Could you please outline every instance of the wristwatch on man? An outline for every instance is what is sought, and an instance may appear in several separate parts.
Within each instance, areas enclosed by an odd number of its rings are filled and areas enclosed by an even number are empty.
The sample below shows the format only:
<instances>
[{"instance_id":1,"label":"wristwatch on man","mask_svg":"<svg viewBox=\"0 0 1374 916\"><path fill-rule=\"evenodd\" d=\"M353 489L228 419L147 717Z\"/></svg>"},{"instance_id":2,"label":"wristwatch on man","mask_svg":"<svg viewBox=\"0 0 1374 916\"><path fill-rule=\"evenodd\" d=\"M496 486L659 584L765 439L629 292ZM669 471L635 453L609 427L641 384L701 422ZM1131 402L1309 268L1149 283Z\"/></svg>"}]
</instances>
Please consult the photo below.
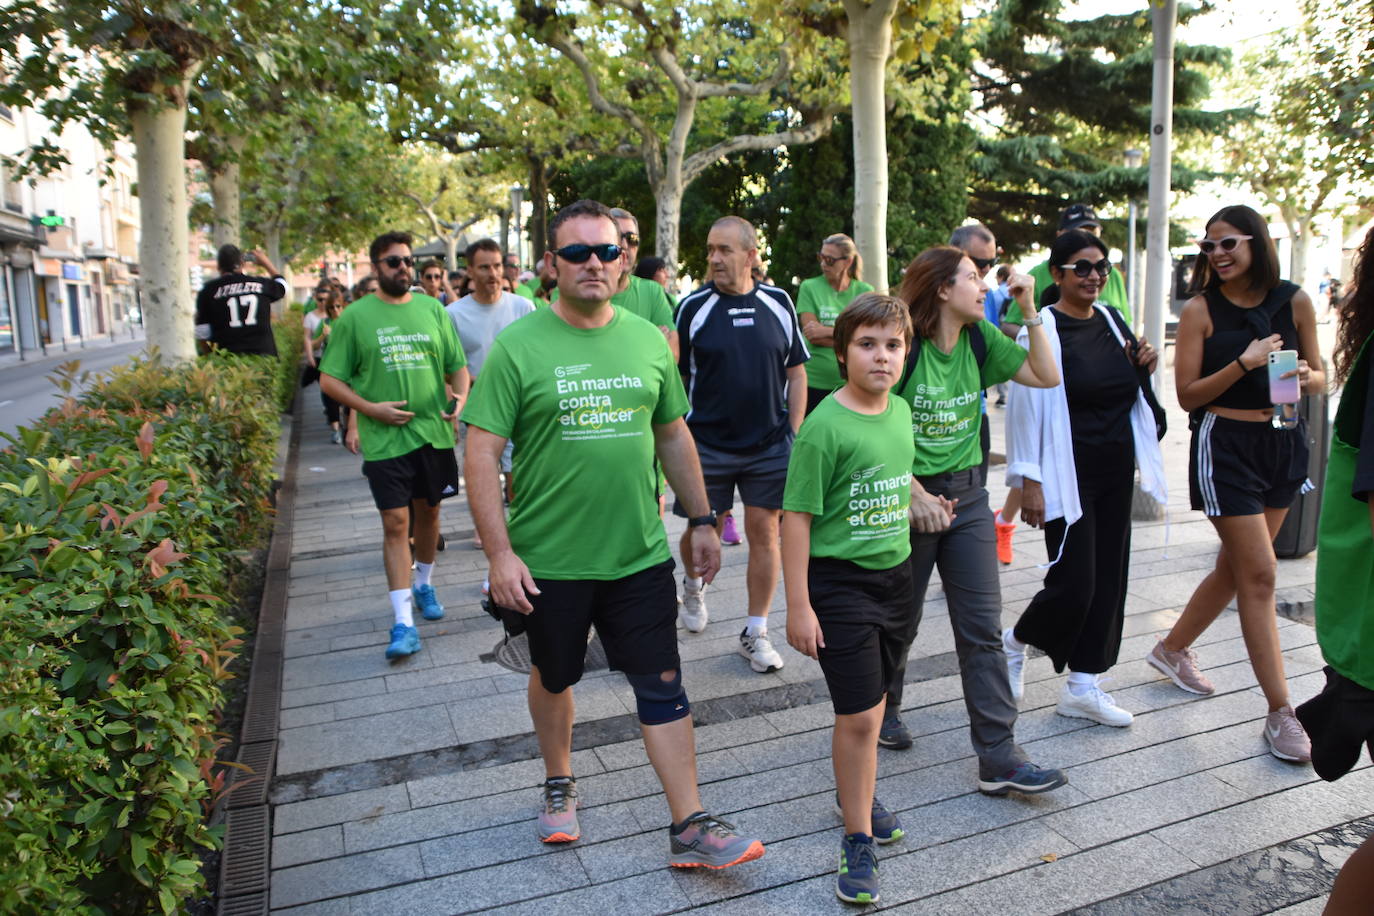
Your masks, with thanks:
<instances>
[{"instance_id":1,"label":"wristwatch on man","mask_svg":"<svg viewBox=\"0 0 1374 916\"><path fill-rule=\"evenodd\" d=\"M687 524L689 529L700 526L709 526L714 527L718 524L716 514L712 513L706 515L693 517L689 518Z\"/></svg>"}]
</instances>

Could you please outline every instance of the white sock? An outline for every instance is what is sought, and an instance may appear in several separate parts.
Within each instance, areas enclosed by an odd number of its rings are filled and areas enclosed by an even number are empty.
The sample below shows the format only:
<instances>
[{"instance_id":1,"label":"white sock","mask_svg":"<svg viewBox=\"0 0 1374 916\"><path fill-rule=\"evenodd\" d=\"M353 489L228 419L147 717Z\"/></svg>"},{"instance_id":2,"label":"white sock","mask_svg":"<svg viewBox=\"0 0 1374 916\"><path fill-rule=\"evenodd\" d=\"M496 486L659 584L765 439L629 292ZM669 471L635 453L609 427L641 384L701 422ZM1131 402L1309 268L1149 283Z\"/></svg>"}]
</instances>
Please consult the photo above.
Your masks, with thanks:
<instances>
[{"instance_id":1,"label":"white sock","mask_svg":"<svg viewBox=\"0 0 1374 916\"><path fill-rule=\"evenodd\" d=\"M1070 692L1076 695L1082 695L1086 693L1097 684L1098 675L1094 674L1070 671L1068 675L1068 685Z\"/></svg>"},{"instance_id":2,"label":"white sock","mask_svg":"<svg viewBox=\"0 0 1374 916\"><path fill-rule=\"evenodd\" d=\"M751 616L746 617L746 630L749 635L755 636L767 630L767 616Z\"/></svg>"},{"instance_id":3,"label":"white sock","mask_svg":"<svg viewBox=\"0 0 1374 916\"><path fill-rule=\"evenodd\" d=\"M1014 635L1014 628L1008 628L1003 635L1003 640L1005 647L1017 652L1024 652L1026 648L1026 644L1017 639Z\"/></svg>"},{"instance_id":4,"label":"white sock","mask_svg":"<svg viewBox=\"0 0 1374 916\"><path fill-rule=\"evenodd\" d=\"M412 598L411 589L407 588L388 591L394 614L394 622L410 627L414 626Z\"/></svg>"},{"instance_id":5,"label":"white sock","mask_svg":"<svg viewBox=\"0 0 1374 916\"><path fill-rule=\"evenodd\" d=\"M703 580L699 577L684 577L684 584L685 588L691 591L700 591L703 586Z\"/></svg>"},{"instance_id":6,"label":"white sock","mask_svg":"<svg viewBox=\"0 0 1374 916\"><path fill-rule=\"evenodd\" d=\"M432 572L435 564L416 561L414 568L415 572L413 579L413 585L417 587L420 586L430 585Z\"/></svg>"}]
</instances>

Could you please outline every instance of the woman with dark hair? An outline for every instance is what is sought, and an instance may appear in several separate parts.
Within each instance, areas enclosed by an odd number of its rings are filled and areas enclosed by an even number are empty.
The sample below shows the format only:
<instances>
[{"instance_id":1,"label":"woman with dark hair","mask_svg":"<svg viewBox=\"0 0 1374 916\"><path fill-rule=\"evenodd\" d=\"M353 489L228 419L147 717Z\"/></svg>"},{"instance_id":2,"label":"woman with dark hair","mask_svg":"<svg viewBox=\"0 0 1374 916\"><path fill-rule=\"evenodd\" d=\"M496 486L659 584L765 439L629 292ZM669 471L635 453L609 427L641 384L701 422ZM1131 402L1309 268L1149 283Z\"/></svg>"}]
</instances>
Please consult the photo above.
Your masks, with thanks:
<instances>
[{"instance_id":1,"label":"woman with dark hair","mask_svg":"<svg viewBox=\"0 0 1374 916\"><path fill-rule=\"evenodd\" d=\"M655 281L664 287L666 292L668 289L668 273L666 261L662 258L654 256L648 256L640 259L634 270L634 276Z\"/></svg>"},{"instance_id":2,"label":"woman with dark hair","mask_svg":"<svg viewBox=\"0 0 1374 916\"><path fill-rule=\"evenodd\" d=\"M988 386L1011 379L1030 387L1050 387L1060 382L1050 346L1031 298L1031 279L1014 274L1008 286L1027 316L1029 351L1018 346L984 318L982 273L961 249L943 246L926 250L907 267L897 296L910 310L915 335L895 394L911 409L915 452L911 490L911 564L914 598L909 627L914 639L931 573L938 564L954 635L974 749L979 759L979 790L989 794L1048 791L1066 783L1060 770L1036 766L1016 744L1013 733L1017 710L1011 694L1001 640L1001 598L993 521L982 471L981 392ZM893 748L910 747L912 737L899 718L905 667L904 658L889 681L880 744Z\"/></svg>"},{"instance_id":3,"label":"woman with dark hair","mask_svg":"<svg viewBox=\"0 0 1374 916\"><path fill-rule=\"evenodd\" d=\"M313 344L317 349L321 358L327 345L332 326L346 305L345 297L339 285L322 283L317 292L323 291L327 293L327 298L324 303L325 317L314 330ZM322 387L320 395L327 422L331 428L331 443L342 444L344 431L347 427L347 419L341 416L342 405L326 394Z\"/></svg>"},{"instance_id":4,"label":"woman with dark hair","mask_svg":"<svg viewBox=\"0 0 1374 916\"><path fill-rule=\"evenodd\" d=\"M871 285L862 281L862 260L852 239L844 234L838 233L825 238L817 258L821 266L821 275L804 280L799 287L796 309L812 357L805 363L808 389L806 413L810 414L821 400L843 384L833 346L833 326L838 316L857 296L874 290Z\"/></svg>"},{"instance_id":5,"label":"woman with dark hair","mask_svg":"<svg viewBox=\"0 0 1374 916\"><path fill-rule=\"evenodd\" d=\"M1167 500L1158 422L1148 375L1155 370L1159 353L1135 338L1115 308L1099 300L1112 269L1106 245L1093 234L1074 229L1059 236L1051 247L1049 264L1058 299L1040 313L1063 383L1049 390L1012 384L1008 414L1008 485L1023 488L1022 516L1031 527L1043 527L1050 564L1042 588L1003 639L1012 694L1021 699L1027 644L1045 651L1057 672L1070 669L1055 712L1120 728L1134 719L1100 688L1101 676L1116 663L1121 641L1129 561L1133 488L1136 465L1141 469L1142 489L1163 505ZM1017 342L1030 343L1023 328Z\"/></svg>"},{"instance_id":6,"label":"woman with dark hair","mask_svg":"<svg viewBox=\"0 0 1374 916\"><path fill-rule=\"evenodd\" d=\"M1269 706L1263 734L1273 755L1286 761L1307 762L1311 745L1290 705L1277 629L1275 599L1276 559L1272 543L1295 496L1312 485L1306 479L1308 457L1305 424L1276 423L1267 377L1268 354L1280 350L1298 351L1297 376L1302 393L1317 393L1324 387L1313 303L1296 285L1280 279L1277 253L1263 218L1248 206L1229 206L1209 219L1191 284L1198 293L1183 307L1176 338L1175 377L1179 405L1191 412L1190 497L1192 508L1203 510L1222 541L1214 570L1200 583L1168 635L1147 655L1147 661L1188 692L1207 695L1215 691L1190 648L1233 598L1237 599L1241 628L1251 665Z\"/></svg>"}]
</instances>

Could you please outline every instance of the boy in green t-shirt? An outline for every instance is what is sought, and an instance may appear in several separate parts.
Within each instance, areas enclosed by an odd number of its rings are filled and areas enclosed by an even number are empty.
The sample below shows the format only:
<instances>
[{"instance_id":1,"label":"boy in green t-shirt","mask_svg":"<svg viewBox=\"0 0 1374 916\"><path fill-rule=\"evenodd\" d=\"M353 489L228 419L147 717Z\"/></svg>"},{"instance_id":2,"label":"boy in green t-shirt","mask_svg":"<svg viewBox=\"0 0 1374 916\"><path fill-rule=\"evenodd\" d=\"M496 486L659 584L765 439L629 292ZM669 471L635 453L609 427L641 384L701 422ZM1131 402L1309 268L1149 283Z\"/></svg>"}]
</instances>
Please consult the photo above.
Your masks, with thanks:
<instances>
[{"instance_id":1,"label":"boy in green t-shirt","mask_svg":"<svg viewBox=\"0 0 1374 916\"><path fill-rule=\"evenodd\" d=\"M891 843L904 835L899 820L874 797L879 735L888 680L906 654L915 635L910 557L909 509L914 451L910 414L903 401L888 394L900 378L913 331L907 308L893 297L867 293L858 297L840 314L834 325L834 348L844 385L808 415L793 446L783 501L782 546L787 605L787 640L794 648L820 662L835 709L832 756L844 831L835 893L845 902L872 903L879 900L875 843Z\"/></svg>"}]
</instances>

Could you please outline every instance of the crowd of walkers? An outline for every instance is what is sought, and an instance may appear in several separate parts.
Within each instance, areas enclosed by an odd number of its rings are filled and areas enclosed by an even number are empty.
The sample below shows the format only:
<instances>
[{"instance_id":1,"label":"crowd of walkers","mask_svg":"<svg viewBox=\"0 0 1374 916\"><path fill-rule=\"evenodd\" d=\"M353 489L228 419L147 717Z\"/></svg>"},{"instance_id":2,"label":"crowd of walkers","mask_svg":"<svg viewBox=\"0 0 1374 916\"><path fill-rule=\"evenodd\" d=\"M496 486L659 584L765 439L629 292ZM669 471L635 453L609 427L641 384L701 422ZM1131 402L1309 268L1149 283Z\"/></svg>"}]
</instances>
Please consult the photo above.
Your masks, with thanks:
<instances>
[{"instance_id":1,"label":"crowd of walkers","mask_svg":"<svg viewBox=\"0 0 1374 916\"><path fill-rule=\"evenodd\" d=\"M705 283L676 303L661 259L638 259L639 227L633 214L584 199L558 212L538 274L526 274L489 238L468 247L462 272L414 259L409 235L386 232L369 249L373 272L351 291L324 279L306 316L305 371L318 380L332 440L360 454L382 523L392 625L386 656L397 661L421 650L414 609L431 621L445 615L432 581L442 501L466 485L493 614L529 641L529 708L545 769L537 831L545 843L578 841L578 789L571 761L574 696L591 627L634 691L644 743L669 807L669 863L720 869L763 856L764 846L706 808L698 793L691 712L677 646L708 628L707 590L720 566L720 544L740 541L731 512L738 492L748 553L746 611L737 649L757 673L784 667L767 627L780 577L785 589L787 644L819 662L833 702L835 801L844 823L835 893L850 903L879 900L876 846L902 839L900 817L875 797L878 750L912 747L902 715L907 656L917 636L932 571L940 570L983 794L1037 794L1067 784L1064 771L1027 756L1014 737L1027 657L1035 649L1066 675L1055 712L1118 728L1134 718L1102 686L1120 656L1130 561L1133 493L1167 502L1162 447L1166 416L1155 395L1160 352L1131 332L1129 306L1091 207L1067 207L1045 263L1026 275L1002 264L992 232L974 223L910 260L893 296L873 291L852 238L837 232L820 240L817 275L801 282L796 301L764 276L753 225L726 215L709 229ZM1233 599L1265 710L1262 737L1275 757L1341 776L1374 734L1374 617L1366 609L1374 578L1374 379L1365 345L1374 328L1374 259L1368 239L1341 314L1334 375L1345 384L1324 500L1318 571L1318 637L1329 666L1327 691L1295 712L1287 690L1276 622L1274 537L1296 497L1310 487L1305 425L1292 403L1327 386L1311 298L1284 279L1264 220L1251 207L1227 206L1207 222L1175 344L1175 389L1190 425L1189 498L1219 535L1216 564L1145 660L1185 692L1214 692L1193 645ZM1042 587L1004 628L998 563L1009 563L1016 518L1043 532L1048 560ZM989 505L989 390L1005 408L1008 502ZM686 526L677 549L681 583L663 522L667 487Z\"/></svg>"}]
</instances>

